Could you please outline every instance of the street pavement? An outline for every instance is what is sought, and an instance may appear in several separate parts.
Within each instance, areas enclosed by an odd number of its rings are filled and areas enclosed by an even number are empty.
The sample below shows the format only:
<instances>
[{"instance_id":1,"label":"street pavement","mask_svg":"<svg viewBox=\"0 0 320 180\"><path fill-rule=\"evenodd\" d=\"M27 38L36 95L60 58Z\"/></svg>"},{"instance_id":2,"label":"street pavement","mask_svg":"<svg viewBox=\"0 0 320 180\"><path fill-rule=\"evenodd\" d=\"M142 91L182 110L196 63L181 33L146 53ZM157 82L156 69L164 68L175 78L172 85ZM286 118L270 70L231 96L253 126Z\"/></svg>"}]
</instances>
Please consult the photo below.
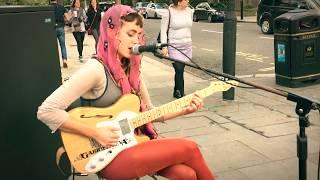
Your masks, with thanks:
<instances>
[{"instance_id":1,"label":"street pavement","mask_svg":"<svg viewBox=\"0 0 320 180\"><path fill-rule=\"evenodd\" d=\"M199 146L208 165L218 180L290 180L299 179L298 172L297 143L296 136L299 132L299 122L295 110L295 104L285 98L262 90L236 87L235 92L235 100L222 100L222 93L218 92L203 100L206 106L198 112L169 121L165 124L157 123L156 127L161 136L168 137L183 137L194 140ZM142 71L154 105L158 106L175 100L172 95L174 71L172 67L155 60L151 57L144 56L142 63ZM320 138L320 115L318 111L310 111L310 126L305 130L308 138L308 153L307 170L308 180L317 180L317 165L319 156ZM320 100L320 84L298 88L289 88L276 85L274 76L269 77L248 77L243 79L261 85L293 92L312 98ZM76 47L76 43L69 29L66 29L66 42L68 54L68 69L61 68L62 78L66 79L84 64L79 62ZM185 92L189 94L208 86L212 80L207 80L185 72ZM84 49L85 62L94 52L94 37L86 35ZM93 175L77 177L75 179L88 180L98 179ZM147 176L140 179L144 180L153 179ZM158 176L159 180L164 179Z\"/></svg>"}]
</instances>

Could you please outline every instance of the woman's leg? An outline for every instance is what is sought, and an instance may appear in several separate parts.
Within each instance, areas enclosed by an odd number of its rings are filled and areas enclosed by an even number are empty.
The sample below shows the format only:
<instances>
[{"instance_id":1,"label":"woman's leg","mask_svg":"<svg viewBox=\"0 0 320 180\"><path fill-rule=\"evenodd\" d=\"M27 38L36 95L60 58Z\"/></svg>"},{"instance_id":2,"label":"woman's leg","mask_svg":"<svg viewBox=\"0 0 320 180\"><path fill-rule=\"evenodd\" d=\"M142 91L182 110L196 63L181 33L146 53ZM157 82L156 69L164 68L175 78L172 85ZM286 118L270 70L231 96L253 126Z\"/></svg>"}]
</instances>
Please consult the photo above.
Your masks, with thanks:
<instances>
[{"instance_id":1,"label":"woman's leg","mask_svg":"<svg viewBox=\"0 0 320 180\"><path fill-rule=\"evenodd\" d=\"M193 177L193 171L194 171L198 180L213 180L214 178L206 164L196 143L185 139L177 138L167 138L163 139L158 139L139 144L133 147L127 149L118 154L118 155L105 169L101 171L101 174L109 180L116 179L131 179L158 172L162 175L172 177L185 177L184 173L187 171L188 177Z\"/></svg>"},{"instance_id":2,"label":"woman's leg","mask_svg":"<svg viewBox=\"0 0 320 180\"><path fill-rule=\"evenodd\" d=\"M92 29L92 34L95 40L95 50L97 54L97 45L99 37L99 33L97 29Z\"/></svg>"},{"instance_id":3,"label":"woman's leg","mask_svg":"<svg viewBox=\"0 0 320 180\"><path fill-rule=\"evenodd\" d=\"M79 32L80 36L79 52L79 55L82 56L84 42L85 32Z\"/></svg>"},{"instance_id":4,"label":"woman's leg","mask_svg":"<svg viewBox=\"0 0 320 180\"><path fill-rule=\"evenodd\" d=\"M82 56L82 51L80 46L81 42L81 37L80 32L73 32L73 35L75 39L77 44L77 49L80 57L81 56ZM81 51L81 54L80 53Z\"/></svg>"},{"instance_id":5,"label":"woman's leg","mask_svg":"<svg viewBox=\"0 0 320 180\"><path fill-rule=\"evenodd\" d=\"M197 176L195 171L193 169L186 165L182 164L176 164L178 165L173 165L164 169L159 171L158 174L171 180L197 180Z\"/></svg>"},{"instance_id":6,"label":"woman's leg","mask_svg":"<svg viewBox=\"0 0 320 180\"><path fill-rule=\"evenodd\" d=\"M173 66L175 70L175 86L174 91L179 90L179 91L182 97L184 94L184 69L185 65L183 63L175 62L174 61Z\"/></svg>"},{"instance_id":7,"label":"woman's leg","mask_svg":"<svg viewBox=\"0 0 320 180\"><path fill-rule=\"evenodd\" d=\"M65 38L64 27L57 27L56 29L57 31L58 39L60 46L62 57L62 58L65 62L67 59L67 54L65 42Z\"/></svg>"}]
</instances>

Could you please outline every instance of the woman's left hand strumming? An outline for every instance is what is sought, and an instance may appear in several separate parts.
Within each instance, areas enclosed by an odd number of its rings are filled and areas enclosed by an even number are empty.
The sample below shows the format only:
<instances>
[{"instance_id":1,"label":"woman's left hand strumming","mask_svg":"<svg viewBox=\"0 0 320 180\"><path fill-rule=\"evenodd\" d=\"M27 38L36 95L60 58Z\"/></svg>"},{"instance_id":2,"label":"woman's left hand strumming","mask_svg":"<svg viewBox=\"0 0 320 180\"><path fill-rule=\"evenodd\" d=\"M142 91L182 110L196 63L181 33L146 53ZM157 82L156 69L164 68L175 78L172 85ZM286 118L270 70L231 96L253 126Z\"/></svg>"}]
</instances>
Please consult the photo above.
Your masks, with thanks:
<instances>
[{"instance_id":1,"label":"woman's left hand strumming","mask_svg":"<svg viewBox=\"0 0 320 180\"><path fill-rule=\"evenodd\" d=\"M203 105L203 101L202 98L198 97L200 96L194 95L192 99L190 104L184 109L185 113L185 115L188 114L192 113L202 108L204 104Z\"/></svg>"}]
</instances>

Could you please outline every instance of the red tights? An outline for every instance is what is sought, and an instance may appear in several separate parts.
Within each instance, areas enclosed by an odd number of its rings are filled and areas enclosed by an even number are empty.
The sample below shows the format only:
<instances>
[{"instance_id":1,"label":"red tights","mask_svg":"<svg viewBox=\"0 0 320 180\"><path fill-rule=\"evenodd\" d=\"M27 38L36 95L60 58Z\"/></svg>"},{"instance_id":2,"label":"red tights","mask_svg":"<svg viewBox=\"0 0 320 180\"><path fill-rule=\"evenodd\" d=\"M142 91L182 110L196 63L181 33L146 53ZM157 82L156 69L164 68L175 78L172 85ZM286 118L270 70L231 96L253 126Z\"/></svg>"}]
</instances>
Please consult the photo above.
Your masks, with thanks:
<instances>
[{"instance_id":1,"label":"red tights","mask_svg":"<svg viewBox=\"0 0 320 180\"><path fill-rule=\"evenodd\" d=\"M214 176L210 171L206 164L196 143L182 138L166 138L162 139L158 139L139 144L133 147L127 149L118 154L118 155L106 168L101 171L101 175L109 180L130 180L150 174L157 174L165 177L171 180L214 180Z\"/></svg>"}]
</instances>

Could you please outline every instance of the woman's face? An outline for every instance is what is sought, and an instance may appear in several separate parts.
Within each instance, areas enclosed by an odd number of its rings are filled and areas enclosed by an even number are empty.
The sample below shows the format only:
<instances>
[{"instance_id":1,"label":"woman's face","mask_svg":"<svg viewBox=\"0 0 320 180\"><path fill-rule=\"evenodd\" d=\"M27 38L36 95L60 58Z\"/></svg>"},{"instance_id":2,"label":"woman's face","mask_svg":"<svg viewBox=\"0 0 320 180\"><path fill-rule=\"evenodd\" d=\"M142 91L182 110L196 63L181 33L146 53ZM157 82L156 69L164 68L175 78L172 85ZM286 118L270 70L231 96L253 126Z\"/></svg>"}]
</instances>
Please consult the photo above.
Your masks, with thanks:
<instances>
[{"instance_id":1,"label":"woman's face","mask_svg":"<svg viewBox=\"0 0 320 180\"><path fill-rule=\"evenodd\" d=\"M95 7L96 5L96 0L92 0L91 3L91 5Z\"/></svg>"},{"instance_id":2,"label":"woman's face","mask_svg":"<svg viewBox=\"0 0 320 180\"><path fill-rule=\"evenodd\" d=\"M181 8L185 8L189 6L189 0L182 0L178 2L178 4Z\"/></svg>"},{"instance_id":3,"label":"woman's face","mask_svg":"<svg viewBox=\"0 0 320 180\"><path fill-rule=\"evenodd\" d=\"M80 0L75 0L75 7L78 8L80 7Z\"/></svg>"},{"instance_id":4,"label":"woman's face","mask_svg":"<svg viewBox=\"0 0 320 180\"><path fill-rule=\"evenodd\" d=\"M138 37L142 34L143 29L138 25L136 25L136 21L131 22L127 22L123 21L119 33L117 34L117 38L120 42L118 50L118 54L120 59L124 58L122 57L129 58L133 55L131 50L134 45L139 43Z\"/></svg>"}]
</instances>

